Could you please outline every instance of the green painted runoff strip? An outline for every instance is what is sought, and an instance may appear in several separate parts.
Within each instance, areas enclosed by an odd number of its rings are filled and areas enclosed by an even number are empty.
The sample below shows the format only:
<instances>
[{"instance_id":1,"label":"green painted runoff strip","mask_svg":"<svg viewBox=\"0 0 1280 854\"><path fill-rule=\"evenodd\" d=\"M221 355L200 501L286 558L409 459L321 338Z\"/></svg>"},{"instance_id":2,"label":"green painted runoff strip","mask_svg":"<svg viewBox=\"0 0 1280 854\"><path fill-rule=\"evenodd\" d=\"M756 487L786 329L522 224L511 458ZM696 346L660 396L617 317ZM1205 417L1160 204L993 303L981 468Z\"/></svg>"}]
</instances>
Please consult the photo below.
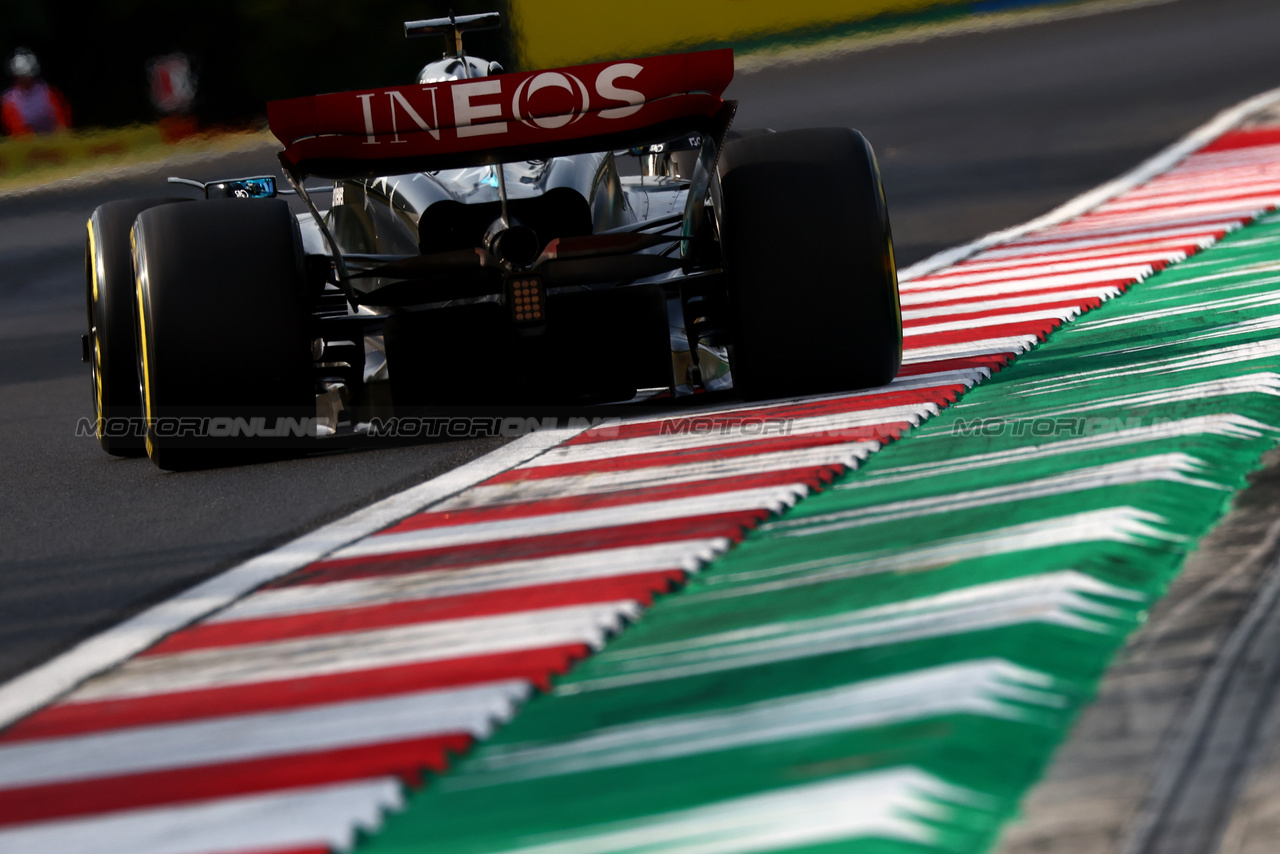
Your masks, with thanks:
<instances>
[{"instance_id":1,"label":"green painted runoff strip","mask_svg":"<svg viewBox=\"0 0 1280 854\"><path fill-rule=\"evenodd\" d=\"M829 489L767 524L672 595L660 599L637 624L525 707L520 716L449 771L410 795L407 808L359 846L363 852L563 852L736 851L983 852L991 847L1119 649L1280 435L1280 215L1269 215L1082 317Z\"/></svg>"}]
</instances>

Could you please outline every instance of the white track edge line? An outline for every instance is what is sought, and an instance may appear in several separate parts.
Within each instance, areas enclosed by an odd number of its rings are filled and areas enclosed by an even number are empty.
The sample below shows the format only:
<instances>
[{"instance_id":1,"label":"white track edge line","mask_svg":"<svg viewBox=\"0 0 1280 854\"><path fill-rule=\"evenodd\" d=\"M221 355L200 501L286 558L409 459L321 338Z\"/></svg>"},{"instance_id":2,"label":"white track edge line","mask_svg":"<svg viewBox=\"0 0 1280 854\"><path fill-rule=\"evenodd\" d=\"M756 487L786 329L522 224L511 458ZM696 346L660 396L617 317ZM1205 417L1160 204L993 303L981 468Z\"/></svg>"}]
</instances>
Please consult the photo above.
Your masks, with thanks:
<instances>
[{"instance_id":1,"label":"white track edge line","mask_svg":"<svg viewBox=\"0 0 1280 854\"><path fill-rule=\"evenodd\" d=\"M1040 217L1010 228L990 233L972 242L939 252L898 272L900 281L907 281L924 276L965 259L984 249L1014 240L1028 233L1061 223L1087 212L1164 172L1188 155L1198 150L1233 128L1250 115L1280 102L1280 87L1252 97L1223 111L1207 122L1122 176L1082 194Z\"/></svg>"},{"instance_id":2,"label":"white track edge line","mask_svg":"<svg viewBox=\"0 0 1280 854\"><path fill-rule=\"evenodd\" d=\"M533 459L588 428L534 431L462 466L386 498L237 565L82 642L71 649L0 686L0 729L66 694L87 679L125 661L174 632L234 602L255 589L428 506L433 505L491 477Z\"/></svg>"}]
</instances>

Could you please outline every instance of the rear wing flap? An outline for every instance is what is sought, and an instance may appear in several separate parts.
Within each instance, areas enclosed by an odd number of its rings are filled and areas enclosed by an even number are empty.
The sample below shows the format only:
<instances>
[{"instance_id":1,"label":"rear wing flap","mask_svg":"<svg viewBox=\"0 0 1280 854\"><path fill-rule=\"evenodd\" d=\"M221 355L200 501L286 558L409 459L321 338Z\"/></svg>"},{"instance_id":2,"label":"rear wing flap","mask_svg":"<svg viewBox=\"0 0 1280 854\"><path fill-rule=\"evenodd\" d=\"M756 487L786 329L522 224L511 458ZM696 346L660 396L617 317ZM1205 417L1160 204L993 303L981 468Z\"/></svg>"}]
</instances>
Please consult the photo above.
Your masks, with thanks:
<instances>
[{"instance_id":1,"label":"rear wing flap","mask_svg":"<svg viewBox=\"0 0 1280 854\"><path fill-rule=\"evenodd\" d=\"M732 104L720 98L733 76L732 50L724 49L562 68L273 101L267 105L270 129L286 148L280 158L294 174L338 178L397 174L624 148L666 141L690 132L716 132L732 117Z\"/></svg>"}]
</instances>

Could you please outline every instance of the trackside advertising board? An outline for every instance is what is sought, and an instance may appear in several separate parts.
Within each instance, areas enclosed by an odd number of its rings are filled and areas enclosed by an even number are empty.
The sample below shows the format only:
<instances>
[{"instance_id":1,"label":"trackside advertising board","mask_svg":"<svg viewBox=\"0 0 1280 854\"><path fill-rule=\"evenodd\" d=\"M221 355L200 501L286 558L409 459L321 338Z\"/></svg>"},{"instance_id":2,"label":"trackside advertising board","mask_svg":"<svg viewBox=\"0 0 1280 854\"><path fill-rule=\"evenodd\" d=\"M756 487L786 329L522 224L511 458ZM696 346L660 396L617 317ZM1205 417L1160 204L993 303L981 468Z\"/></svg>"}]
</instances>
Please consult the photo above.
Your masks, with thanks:
<instances>
[{"instance_id":1,"label":"trackside advertising board","mask_svg":"<svg viewBox=\"0 0 1280 854\"><path fill-rule=\"evenodd\" d=\"M517 50L523 67L532 68L571 64L611 57L685 50L699 46L731 44L799 32L807 35L828 27L847 25L879 18L904 18L937 12L963 14L971 9L977 11L992 5L964 0L723 0L648 0L643 4L604 3L597 0L510 0L513 32L517 35ZM1047 0L1022 0L1019 6Z\"/></svg>"}]
</instances>

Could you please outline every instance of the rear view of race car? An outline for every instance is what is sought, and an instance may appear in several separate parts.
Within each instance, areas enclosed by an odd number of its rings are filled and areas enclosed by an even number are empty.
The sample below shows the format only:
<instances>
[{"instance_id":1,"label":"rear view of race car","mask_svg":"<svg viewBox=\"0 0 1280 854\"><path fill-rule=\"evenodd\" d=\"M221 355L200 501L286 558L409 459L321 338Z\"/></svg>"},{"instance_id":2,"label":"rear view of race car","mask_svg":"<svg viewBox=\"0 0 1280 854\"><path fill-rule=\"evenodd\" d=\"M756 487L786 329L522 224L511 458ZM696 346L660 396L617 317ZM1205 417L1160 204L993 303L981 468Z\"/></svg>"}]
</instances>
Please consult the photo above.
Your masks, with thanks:
<instances>
[{"instance_id":1,"label":"rear view of race car","mask_svg":"<svg viewBox=\"0 0 1280 854\"><path fill-rule=\"evenodd\" d=\"M737 103L721 98L733 75L728 49L513 74L462 51L463 32L498 24L493 14L407 23L406 35L447 35L451 50L410 85L273 102L267 108L285 179L309 212L296 218L269 175L197 184L205 201L170 197L109 203L92 214L87 237L88 339L99 441L110 454L147 454L164 469L204 465L260 448L289 447L366 422L373 413L404 413L443 405L589 403L632 400L641 391L679 396L731 388L747 400L841 391L887 383L901 361L901 322L889 219L875 155L862 134L849 128L740 132L730 129Z\"/></svg>"}]
</instances>

